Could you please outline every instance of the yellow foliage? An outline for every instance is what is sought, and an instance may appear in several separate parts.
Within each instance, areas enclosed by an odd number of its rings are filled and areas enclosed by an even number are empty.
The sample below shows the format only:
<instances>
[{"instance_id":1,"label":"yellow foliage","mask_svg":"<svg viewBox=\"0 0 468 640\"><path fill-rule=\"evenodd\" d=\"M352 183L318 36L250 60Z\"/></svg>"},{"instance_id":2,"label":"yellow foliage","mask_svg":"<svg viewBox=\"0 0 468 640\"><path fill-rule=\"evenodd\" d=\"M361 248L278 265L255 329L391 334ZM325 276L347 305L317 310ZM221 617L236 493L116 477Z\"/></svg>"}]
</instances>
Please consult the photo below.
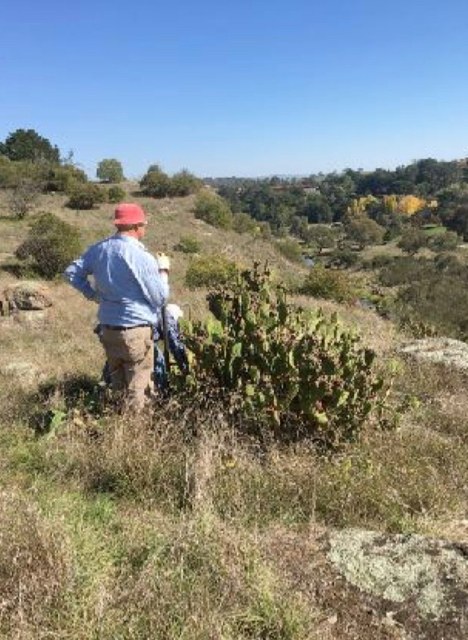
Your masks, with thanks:
<instances>
[{"instance_id":1,"label":"yellow foliage","mask_svg":"<svg viewBox=\"0 0 468 640\"><path fill-rule=\"evenodd\" d=\"M411 216L422 209L426 206L426 200L413 195L408 195L402 197L399 202L399 212L405 215Z\"/></svg>"},{"instance_id":2,"label":"yellow foliage","mask_svg":"<svg viewBox=\"0 0 468 640\"><path fill-rule=\"evenodd\" d=\"M363 196L352 200L351 204L348 207L348 213L351 217L360 216L366 213L367 207L372 203L377 201L377 198L371 195Z\"/></svg>"},{"instance_id":3,"label":"yellow foliage","mask_svg":"<svg viewBox=\"0 0 468 640\"><path fill-rule=\"evenodd\" d=\"M398 196L393 194L391 195L387 195L383 196L383 200L385 209L388 213L394 213L398 211Z\"/></svg>"},{"instance_id":4,"label":"yellow foliage","mask_svg":"<svg viewBox=\"0 0 468 640\"><path fill-rule=\"evenodd\" d=\"M402 196L394 194L384 195L381 200L387 213L396 213L407 216L411 216L422 209L427 206L434 206L432 200L429 204L425 199L412 195L408 195ZM371 195L354 198L348 208L347 212L350 217L357 217L365 215L370 204L377 202L379 199Z\"/></svg>"}]
</instances>

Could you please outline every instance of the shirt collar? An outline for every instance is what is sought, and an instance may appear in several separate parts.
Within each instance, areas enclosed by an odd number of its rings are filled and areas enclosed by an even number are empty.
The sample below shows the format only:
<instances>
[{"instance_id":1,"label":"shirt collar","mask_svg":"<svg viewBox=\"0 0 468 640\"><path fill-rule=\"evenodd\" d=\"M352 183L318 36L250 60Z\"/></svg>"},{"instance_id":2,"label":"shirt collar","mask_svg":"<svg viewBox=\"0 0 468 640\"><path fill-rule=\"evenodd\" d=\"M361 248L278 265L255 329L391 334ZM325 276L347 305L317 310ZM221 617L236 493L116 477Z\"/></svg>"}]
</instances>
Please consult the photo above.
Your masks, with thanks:
<instances>
[{"instance_id":1,"label":"shirt collar","mask_svg":"<svg viewBox=\"0 0 468 640\"><path fill-rule=\"evenodd\" d=\"M113 235L115 236L114 237L122 241L129 243L133 243L142 248L145 249L145 247L142 242L141 242L137 239L130 236L122 235L118 233L117 233Z\"/></svg>"}]
</instances>

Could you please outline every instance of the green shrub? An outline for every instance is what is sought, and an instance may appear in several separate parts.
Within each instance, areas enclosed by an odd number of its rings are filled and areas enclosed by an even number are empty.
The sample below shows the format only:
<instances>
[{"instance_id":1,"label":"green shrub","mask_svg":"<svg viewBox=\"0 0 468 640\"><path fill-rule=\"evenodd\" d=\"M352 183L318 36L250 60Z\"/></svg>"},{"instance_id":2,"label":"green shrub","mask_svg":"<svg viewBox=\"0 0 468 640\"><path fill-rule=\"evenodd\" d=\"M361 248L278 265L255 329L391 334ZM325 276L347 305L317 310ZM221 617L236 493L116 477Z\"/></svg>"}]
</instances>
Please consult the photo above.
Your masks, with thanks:
<instances>
[{"instance_id":1,"label":"green shrub","mask_svg":"<svg viewBox=\"0 0 468 640\"><path fill-rule=\"evenodd\" d=\"M348 248L338 249L334 250L331 254L331 260L332 264L338 267L343 268L349 268L356 265L359 260L357 253Z\"/></svg>"},{"instance_id":2,"label":"green shrub","mask_svg":"<svg viewBox=\"0 0 468 640\"><path fill-rule=\"evenodd\" d=\"M215 227L226 229L231 228L233 220L233 216L228 203L222 198L216 194L207 190L203 190L197 195L194 209L195 217L202 220Z\"/></svg>"},{"instance_id":3,"label":"green shrub","mask_svg":"<svg viewBox=\"0 0 468 640\"><path fill-rule=\"evenodd\" d=\"M386 267L381 269L379 276L380 283L385 286L396 286L404 284L408 284L415 281L419 281L422 277L430 271L434 271L434 262L423 258L419 259L409 256L393 258L389 264L382 265Z\"/></svg>"},{"instance_id":4,"label":"green shrub","mask_svg":"<svg viewBox=\"0 0 468 640\"><path fill-rule=\"evenodd\" d=\"M140 186L143 194L150 197L159 198L167 197L171 192L171 181L168 175L157 165L151 165L147 172L140 182Z\"/></svg>"},{"instance_id":5,"label":"green shrub","mask_svg":"<svg viewBox=\"0 0 468 640\"><path fill-rule=\"evenodd\" d=\"M252 271L246 271L220 291L211 292L208 296L210 309L218 324L199 322L187 327L186 337L187 345L194 355L191 377L192 384L206 394L220 394L227 404L247 420L251 419L253 428L263 425L271 429L279 439L290 440L308 436L330 446L355 438L365 419L380 402L379 392L384 382L373 374L374 352L359 346L357 337L341 328L334 317L326 319L320 311L312 318L299 309L286 305L286 293L283 287L273 284L269 270L260 271L257 264Z\"/></svg>"},{"instance_id":6,"label":"green shrub","mask_svg":"<svg viewBox=\"0 0 468 640\"><path fill-rule=\"evenodd\" d=\"M363 267L370 269L380 269L385 268L390 266L394 263L397 258L393 256L382 254L377 254L367 261L363 262Z\"/></svg>"},{"instance_id":7,"label":"green shrub","mask_svg":"<svg viewBox=\"0 0 468 640\"><path fill-rule=\"evenodd\" d=\"M258 223L256 227L256 231L262 239L267 240L271 240L272 236L272 231L271 226L268 221L263 221Z\"/></svg>"},{"instance_id":8,"label":"green shrub","mask_svg":"<svg viewBox=\"0 0 468 640\"><path fill-rule=\"evenodd\" d=\"M58 166L51 166L45 173L43 181L43 190L46 192L61 192L68 193L77 185L87 183L88 179L84 171L72 165L60 165Z\"/></svg>"},{"instance_id":9,"label":"green shrub","mask_svg":"<svg viewBox=\"0 0 468 640\"><path fill-rule=\"evenodd\" d=\"M451 231L445 231L445 232L433 235L428 238L427 244L431 250L437 252L452 251L456 249L461 240L459 236L455 232Z\"/></svg>"},{"instance_id":10,"label":"green shrub","mask_svg":"<svg viewBox=\"0 0 468 640\"><path fill-rule=\"evenodd\" d=\"M190 254L199 253L201 249L200 243L195 237L189 236L183 236L175 246L174 249L183 253Z\"/></svg>"},{"instance_id":11,"label":"green shrub","mask_svg":"<svg viewBox=\"0 0 468 640\"><path fill-rule=\"evenodd\" d=\"M199 191L202 186L202 182L187 170L183 170L173 175L170 179L170 195L178 197L183 197Z\"/></svg>"},{"instance_id":12,"label":"green shrub","mask_svg":"<svg viewBox=\"0 0 468 640\"><path fill-rule=\"evenodd\" d=\"M122 187L116 186L111 186L108 190L107 194L107 198L108 202L113 203L118 203L124 201L126 197L126 191Z\"/></svg>"},{"instance_id":13,"label":"green shrub","mask_svg":"<svg viewBox=\"0 0 468 640\"><path fill-rule=\"evenodd\" d=\"M10 160L5 156L0 155L0 188L11 188L15 187L18 182L18 163L14 162Z\"/></svg>"},{"instance_id":14,"label":"green shrub","mask_svg":"<svg viewBox=\"0 0 468 640\"><path fill-rule=\"evenodd\" d=\"M233 222L232 226L234 231L238 233L252 233L256 230L257 226L256 221L252 217L245 213L236 213L233 217Z\"/></svg>"},{"instance_id":15,"label":"green shrub","mask_svg":"<svg viewBox=\"0 0 468 640\"><path fill-rule=\"evenodd\" d=\"M204 255L193 259L186 273L185 281L187 286L191 289L202 287L214 287L225 284L234 279L237 273L237 267L236 263L221 255Z\"/></svg>"},{"instance_id":16,"label":"green shrub","mask_svg":"<svg viewBox=\"0 0 468 640\"><path fill-rule=\"evenodd\" d=\"M291 239L285 238L276 242L275 245L279 252L288 260L292 262L303 262L302 246L296 241Z\"/></svg>"},{"instance_id":17,"label":"green shrub","mask_svg":"<svg viewBox=\"0 0 468 640\"><path fill-rule=\"evenodd\" d=\"M354 278L345 272L340 270L326 269L323 265L319 264L310 269L300 289L300 293L316 297L334 300L338 302L351 302L356 300L360 296L360 291Z\"/></svg>"},{"instance_id":18,"label":"green shrub","mask_svg":"<svg viewBox=\"0 0 468 640\"><path fill-rule=\"evenodd\" d=\"M467 341L468 337L468 292L466 286L466 280L450 274L425 274L421 279L401 288L396 298L395 311L399 320L404 326L415 327L421 326L428 327L432 333L456 338Z\"/></svg>"},{"instance_id":19,"label":"green shrub","mask_svg":"<svg viewBox=\"0 0 468 640\"><path fill-rule=\"evenodd\" d=\"M81 210L88 210L105 201L107 196L106 191L97 184L89 183L85 183L83 184L75 184L70 191L70 198L66 205L70 208Z\"/></svg>"},{"instance_id":20,"label":"green shrub","mask_svg":"<svg viewBox=\"0 0 468 640\"><path fill-rule=\"evenodd\" d=\"M421 249L427 245L428 239L426 235L422 230L415 228L410 228L405 231L402 235L399 241L397 246L407 253L411 255L415 254Z\"/></svg>"},{"instance_id":21,"label":"green shrub","mask_svg":"<svg viewBox=\"0 0 468 640\"><path fill-rule=\"evenodd\" d=\"M70 262L80 254L82 248L80 234L77 228L63 221L52 213L42 213L33 223L26 239L17 249L15 253L16 257L21 260L30 260L32 265L41 276L51 279L63 272Z\"/></svg>"},{"instance_id":22,"label":"green shrub","mask_svg":"<svg viewBox=\"0 0 468 640\"><path fill-rule=\"evenodd\" d=\"M29 161L12 161L3 156L0 156L0 188L14 188L21 184L21 182L26 181L34 182L42 191L50 165L46 163L36 163Z\"/></svg>"}]
</instances>

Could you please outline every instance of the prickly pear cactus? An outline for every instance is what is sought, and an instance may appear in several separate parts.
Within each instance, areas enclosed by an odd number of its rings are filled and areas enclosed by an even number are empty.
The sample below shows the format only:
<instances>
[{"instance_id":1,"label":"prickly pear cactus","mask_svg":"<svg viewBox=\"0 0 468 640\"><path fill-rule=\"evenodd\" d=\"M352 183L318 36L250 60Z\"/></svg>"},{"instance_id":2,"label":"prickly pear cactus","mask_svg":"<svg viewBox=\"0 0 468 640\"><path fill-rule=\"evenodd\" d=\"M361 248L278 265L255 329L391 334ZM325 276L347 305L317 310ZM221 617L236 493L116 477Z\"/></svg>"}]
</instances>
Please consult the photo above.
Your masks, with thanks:
<instances>
[{"instance_id":1,"label":"prickly pear cactus","mask_svg":"<svg viewBox=\"0 0 468 640\"><path fill-rule=\"evenodd\" d=\"M215 320L186 326L186 342L193 355L192 384L207 391L214 389L225 394L232 406L246 417L270 426L275 434L285 439L311 436L329 445L353 439L370 412L381 404L383 381L373 373L374 352L360 346L358 337L339 326L336 315L326 318L321 311L312 315L287 303L285 289L273 284L269 270L255 264L253 270L240 273L235 284L212 292L208 296L208 303Z\"/></svg>"}]
</instances>

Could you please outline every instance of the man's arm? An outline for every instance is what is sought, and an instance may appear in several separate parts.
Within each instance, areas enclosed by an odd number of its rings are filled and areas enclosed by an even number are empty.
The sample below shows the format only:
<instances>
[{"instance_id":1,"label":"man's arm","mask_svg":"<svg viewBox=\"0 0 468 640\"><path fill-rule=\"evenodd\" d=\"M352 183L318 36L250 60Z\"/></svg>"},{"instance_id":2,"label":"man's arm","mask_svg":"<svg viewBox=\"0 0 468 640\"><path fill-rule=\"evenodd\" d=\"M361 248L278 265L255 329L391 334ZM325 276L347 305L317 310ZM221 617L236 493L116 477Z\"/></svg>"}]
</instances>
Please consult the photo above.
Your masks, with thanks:
<instances>
[{"instance_id":1,"label":"man's arm","mask_svg":"<svg viewBox=\"0 0 468 640\"><path fill-rule=\"evenodd\" d=\"M63 274L70 284L84 295L88 300L98 301L97 293L88 280L88 276L92 273L90 265L90 249L69 265Z\"/></svg>"}]
</instances>

